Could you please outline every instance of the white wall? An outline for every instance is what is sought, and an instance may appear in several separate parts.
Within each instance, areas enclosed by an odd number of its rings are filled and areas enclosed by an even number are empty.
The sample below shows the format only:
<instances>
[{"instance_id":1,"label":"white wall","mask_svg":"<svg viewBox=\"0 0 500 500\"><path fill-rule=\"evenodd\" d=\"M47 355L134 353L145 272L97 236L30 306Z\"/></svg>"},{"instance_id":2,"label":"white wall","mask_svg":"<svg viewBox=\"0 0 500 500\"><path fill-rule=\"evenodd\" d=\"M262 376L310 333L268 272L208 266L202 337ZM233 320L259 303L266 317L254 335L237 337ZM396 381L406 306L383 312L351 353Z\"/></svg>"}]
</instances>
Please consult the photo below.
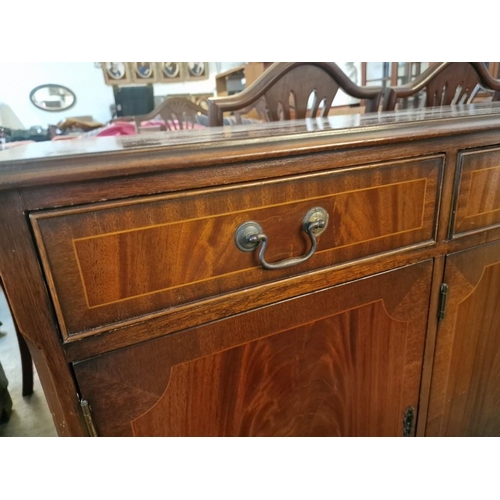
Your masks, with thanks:
<instances>
[{"instance_id":1,"label":"white wall","mask_svg":"<svg viewBox=\"0 0 500 500\"><path fill-rule=\"evenodd\" d=\"M244 64L243 62L210 62L208 79L190 82L159 84L154 84L154 96L162 96L176 94L190 94L213 93L215 94L216 85L215 80L216 75L239 65Z\"/></svg>"},{"instance_id":2,"label":"white wall","mask_svg":"<svg viewBox=\"0 0 500 500\"><path fill-rule=\"evenodd\" d=\"M36 125L45 127L49 124L55 124L67 117L89 115L98 121L105 122L110 120L110 105L114 103L112 87L105 85L101 69L96 69L93 62L83 62L45 63L41 62L31 63L15 63L3 62L0 71L0 101L10 106L26 128ZM39 109L32 104L29 98L29 93L35 87L47 83L61 84L72 90L76 96L76 103L72 108L61 112L50 112Z\"/></svg>"},{"instance_id":3,"label":"white wall","mask_svg":"<svg viewBox=\"0 0 500 500\"><path fill-rule=\"evenodd\" d=\"M361 62L335 62L345 74L355 83L359 86L361 86ZM343 106L358 103L360 99L357 99L348 95L340 89L339 90L333 102L333 106Z\"/></svg>"},{"instance_id":4,"label":"white wall","mask_svg":"<svg viewBox=\"0 0 500 500\"><path fill-rule=\"evenodd\" d=\"M45 127L49 124L56 124L65 118L77 116L91 116L99 122L105 123L111 119L110 107L114 102L112 86L105 85L102 69L95 67L93 62L69 62L57 63L53 62L21 63L15 63L3 62L0 66L0 101L10 106L26 128L37 125ZM29 98L29 94L34 87L46 83L52 83L64 85L73 91L76 96L76 103L72 108L61 112L50 112L39 109L32 104ZM205 80L172 84L154 84L154 95L161 96L175 94L204 93L210 93L215 91L215 75L242 63L209 63L209 78Z\"/></svg>"},{"instance_id":5,"label":"white wall","mask_svg":"<svg viewBox=\"0 0 500 500\"><path fill-rule=\"evenodd\" d=\"M0 103L8 104L26 128L37 125L45 127L49 124L55 124L68 117L91 115L95 120L104 123L108 122L111 117L110 106L114 104L114 99L112 87L105 84L102 69L95 67L93 62L27 63L15 63L3 62L0 66ZM32 104L29 98L29 94L34 87L47 83L61 84L72 90L76 95L76 104L70 109L60 112L50 112L39 109ZM243 62L211 62L209 66L209 78L205 80L168 84L154 84L154 95L159 96L182 94L211 93L215 91L215 76ZM343 105L356 101L339 92L334 104ZM360 62L355 64L360 75ZM345 70L345 63L337 63Z\"/></svg>"}]
</instances>

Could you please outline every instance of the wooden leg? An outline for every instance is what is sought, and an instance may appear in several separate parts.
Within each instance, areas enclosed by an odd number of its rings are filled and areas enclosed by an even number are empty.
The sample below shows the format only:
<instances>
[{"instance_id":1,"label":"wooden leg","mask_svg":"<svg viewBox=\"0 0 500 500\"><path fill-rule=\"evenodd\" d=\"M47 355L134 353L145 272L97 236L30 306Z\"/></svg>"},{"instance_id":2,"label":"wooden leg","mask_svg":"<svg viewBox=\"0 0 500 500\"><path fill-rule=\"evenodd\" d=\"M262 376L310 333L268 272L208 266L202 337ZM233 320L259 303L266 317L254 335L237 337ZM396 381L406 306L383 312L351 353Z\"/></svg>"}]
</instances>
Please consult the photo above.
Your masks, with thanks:
<instances>
[{"instance_id":1,"label":"wooden leg","mask_svg":"<svg viewBox=\"0 0 500 500\"><path fill-rule=\"evenodd\" d=\"M30 396L33 392L33 361L27 344L25 340L19 331L16 323L13 317L13 319L15 328L19 345L21 358L22 376L22 396Z\"/></svg>"},{"instance_id":2,"label":"wooden leg","mask_svg":"<svg viewBox=\"0 0 500 500\"><path fill-rule=\"evenodd\" d=\"M10 417L12 408L12 401L9 394L8 389L8 381L3 370L1 363L0 364L0 424L8 421Z\"/></svg>"},{"instance_id":3,"label":"wooden leg","mask_svg":"<svg viewBox=\"0 0 500 500\"><path fill-rule=\"evenodd\" d=\"M33 392L33 360L27 344L24 338L20 333L19 329L13 314L11 314L18 341L21 359L22 379L22 396L30 396ZM2 281L0 279L0 292L4 293ZM5 293L5 295L8 304L8 299Z\"/></svg>"}]
</instances>

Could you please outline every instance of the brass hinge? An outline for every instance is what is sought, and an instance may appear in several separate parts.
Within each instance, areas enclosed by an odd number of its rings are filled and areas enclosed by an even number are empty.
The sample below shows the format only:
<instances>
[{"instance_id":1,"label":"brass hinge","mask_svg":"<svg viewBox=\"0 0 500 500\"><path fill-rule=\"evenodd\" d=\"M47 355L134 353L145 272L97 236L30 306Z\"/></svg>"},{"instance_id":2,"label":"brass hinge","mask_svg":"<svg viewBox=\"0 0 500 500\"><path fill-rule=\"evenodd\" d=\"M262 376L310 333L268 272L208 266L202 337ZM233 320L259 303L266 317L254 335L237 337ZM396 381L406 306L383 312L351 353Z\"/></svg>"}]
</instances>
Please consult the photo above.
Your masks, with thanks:
<instances>
[{"instance_id":1,"label":"brass hinge","mask_svg":"<svg viewBox=\"0 0 500 500\"><path fill-rule=\"evenodd\" d=\"M438 311L438 321L440 321L444 319L447 300L447 296L449 287L446 283L442 283L440 289L440 293Z\"/></svg>"},{"instance_id":2,"label":"brass hinge","mask_svg":"<svg viewBox=\"0 0 500 500\"><path fill-rule=\"evenodd\" d=\"M414 407L410 406L408 407L407 407L404 414L403 423L403 437L410 437L412 434L413 424L415 416L415 412Z\"/></svg>"},{"instance_id":3,"label":"brass hinge","mask_svg":"<svg viewBox=\"0 0 500 500\"><path fill-rule=\"evenodd\" d=\"M94 425L91 412L91 408L87 400L81 400L80 402L82 410L83 415L88 429L89 435L91 437L96 437L98 436Z\"/></svg>"}]
</instances>

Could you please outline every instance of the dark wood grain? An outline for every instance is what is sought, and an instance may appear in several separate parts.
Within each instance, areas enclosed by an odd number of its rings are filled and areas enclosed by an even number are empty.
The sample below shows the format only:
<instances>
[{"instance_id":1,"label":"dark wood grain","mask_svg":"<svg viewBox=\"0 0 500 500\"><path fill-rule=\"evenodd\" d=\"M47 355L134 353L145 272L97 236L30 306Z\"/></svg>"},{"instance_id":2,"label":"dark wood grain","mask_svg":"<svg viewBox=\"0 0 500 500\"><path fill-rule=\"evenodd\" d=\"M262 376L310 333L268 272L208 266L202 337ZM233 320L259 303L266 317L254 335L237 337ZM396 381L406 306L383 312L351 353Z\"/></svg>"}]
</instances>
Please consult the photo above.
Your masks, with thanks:
<instances>
[{"instance_id":1,"label":"dark wood grain","mask_svg":"<svg viewBox=\"0 0 500 500\"><path fill-rule=\"evenodd\" d=\"M394 110L399 99L407 99L413 96L412 106L417 108L421 106L430 107L448 106L452 104L467 104L472 103L480 87L491 91L493 101L500 101L500 80L493 78L484 64L480 62L446 62L442 63L436 63L431 66L414 80L402 86L388 87L384 92L383 111ZM422 98L419 94L423 89L426 95Z\"/></svg>"},{"instance_id":2,"label":"dark wood grain","mask_svg":"<svg viewBox=\"0 0 500 500\"><path fill-rule=\"evenodd\" d=\"M319 289L334 283L343 283L393 269L395 267L406 266L454 252L467 247L475 246L500 239L500 229L487 232L472 234L460 239L437 245L432 242L380 255L372 256L324 270L314 271L224 295L210 298L200 303L196 302L170 310L146 315L122 322L118 328L96 334L93 330L86 334L68 339L64 346L68 360L77 361L150 339L173 333L230 315Z\"/></svg>"},{"instance_id":3,"label":"dark wood grain","mask_svg":"<svg viewBox=\"0 0 500 500\"><path fill-rule=\"evenodd\" d=\"M45 268L58 309L63 334L68 335L133 317L254 285L260 283L433 239L434 235L437 189L442 158L432 158L353 171L319 174L227 189L115 204L35 214L33 218ZM306 253L309 245L301 229L303 216L314 206L322 206L330 215L330 222L313 259L302 265L281 271L266 271L259 266L254 253L241 252L233 243L234 234L239 225L250 220L258 221L271 239L267 257L272 262Z\"/></svg>"},{"instance_id":4,"label":"dark wood grain","mask_svg":"<svg viewBox=\"0 0 500 500\"><path fill-rule=\"evenodd\" d=\"M207 115L207 111L187 98L177 97L169 97L148 114L126 117L121 117L113 121L134 121L138 130L140 129L143 121L153 120L159 117L166 123L161 129L172 131L193 129L194 125L198 124L197 115Z\"/></svg>"},{"instance_id":5,"label":"dark wood grain","mask_svg":"<svg viewBox=\"0 0 500 500\"><path fill-rule=\"evenodd\" d=\"M69 435L76 436L87 435L87 431L80 415L79 402L70 367L64 356L57 330L54 316L27 222L24 215L19 194L14 191L0 194L0 275L18 330L27 343L34 361L59 435Z\"/></svg>"},{"instance_id":6,"label":"dark wood grain","mask_svg":"<svg viewBox=\"0 0 500 500\"><path fill-rule=\"evenodd\" d=\"M433 372L426 434L430 436L500 436L500 307L500 242L488 244L447 256L444 281L449 287L449 297L445 317L439 326Z\"/></svg>"},{"instance_id":7,"label":"dark wood grain","mask_svg":"<svg viewBox=\"0 0 500 500\"><path fill-rule=\"evenodd\" d=\"M453 235L485 229L500 224L500 150L495 148L461 153L459 157L460 165L459 176L457 180L456 211L454 222Z\"/></svg>"},{"instance_id":8,"label":"dark wood grain","mask_svg":"<svg viewBox=\"0 0 500 500\"><path fill-rule=\"evenodd\" d=\"M33 360L30 353L28 344L24 338L21 334L15 322L15 318L13 318L14 326L16 331L16 335L18 340L21 362L22 376L22 396L30 396L33 392L34 377L33 366Z\"/></svg>"},{"instance_id":9,"label":"dark wood grain","mask_svg":"<svg viewBox=\"0 0 500 500\"><path fill-rule=\"evenodd\" d=\"M426 426L429 401L430 388L432 377L433 363L435 352L436 341L438 322L438 311L440 300L440 291L444 272L445 258L441 256L434 258L432 282L429 304L429 309L427 323L427 333L426 338L420 391L419 412L417 422L416 435L419 437L425 436L425 430Z\"/></svg>"},{"instance_id":10,"label":"dark wood grain","mask_svg":"<svg viewBox=\"0 0 500 500\"><path fill-rule=\"evenodd\" d=\"M98 432L102 435L301 435L401 435L404 410L409 404L418 409L418 395L432 263L428 262L406 268L278 304L76 364L75 370L85 396L91 400L96 413ZM117 397L126 389L128 398Z\"/></svg>"},{"instance_id":11,"label":"dark wood grain","mask_svg":"<svg viewBox=\"0 0 500 500\"><path fill-rule=\"evenodd\" d=\"M105 137L92 140L60 141L51 144L39 143L5 151L0 156L0 189L24 186L37 186L58 183L76 182L158 172L164 170L172 171L198 168L214 164L219 166L258 159L291 157L309 153L341 149L352 156L352 148L384 145L412 141L480 132L498 131L500 120L498 103L468 107L460 106L434 110L419 110L412 112L341 116L307 122L300 120L277 125L273 123L229 128L213 128L211 133L204 131L181 131L175 134L159 133L127 138Z\"/></svg>"},{"instance_id":12,"label":"dark wood grain","mask_svg":"<svg viewBox=\"0 0 500 500\"><path fill-rule=\"evenodd\" d=\"M449 204L454 192L453 188L457 150L462 150L465 138L460 135L446 137L422 138L401 145L383 144L373 144L356 148L354 155L351 149L339 148L331 152L322 152L251 161L220 164L217 157L217 163L212 166L169 170L158 168L158 172L145 175L127 175L122 177L75 182L25 188L21 192L27 210L34 210L99 202L162 193L178 192L188 189L204 188L216 186L226 186L243 182L260 181L294 174L311 173L326 169L353 168L369 164L373 167L391 161L446 153L447 167L444 172L442 195L443 199L443 219L439 225L442 234L439 239L446 239L450 230L449 218L451 214ZM500 143L500 132L492 131L468 134L465 139L470 147L483 147Z\"/></svg>"},{"instance_id":13,"label":"dark wood grain","mask_svg":"<svg viewBox=\"0 0 500 500\"><path fill-rule=\"evenodd\" d=\"M56 143L0 153L0 187L2 194L0 267L13 312L31 352L61 435L86 435L77 403L81 396L89 398L99 433L110 435L401 435L403 412L409 404L418 410L411 430L419 435L476 435L497 432L497 334L498 273L493 263L499 254L500 224L484 212L496 214L500 107L494 104L356 116L164 134L63 146ZM308 247L299 225L310 204L328 204L331 225L319 241L318 254L300 266L271 274L259 268L254 256L234 250L233 233L239 222L252 218L260 222L271 239L267 257L271 261L303 254ZM460 299L449 293L459 327L437 326L436 313L445 260L450 253L445 275L459 285ZM466 228L463 221L476 218L475 226ZM21 192L8 191L10 186L21 186Z\"/></svg>"},{"instance_id":14,"label":"dark wood grain","mask_svg":"<svg viewBox=\"0 0 500 500\"><path fill-rule=\"evenodd\" d=\"M350 80L335 63L303 62L278 62L273 64L254 82L242 92L232 96L216 98L209 98L209 122L211 126L222 126L224 112L247 111L254 107L262 120L267 121L290 120L292 116L297 119L320 116L324 117L328 116L333 101L339 89L343 90L347 95L366 100L366 112L377 111L382 93L382 87L359 87Z\"/></svg>"}]
</instances>

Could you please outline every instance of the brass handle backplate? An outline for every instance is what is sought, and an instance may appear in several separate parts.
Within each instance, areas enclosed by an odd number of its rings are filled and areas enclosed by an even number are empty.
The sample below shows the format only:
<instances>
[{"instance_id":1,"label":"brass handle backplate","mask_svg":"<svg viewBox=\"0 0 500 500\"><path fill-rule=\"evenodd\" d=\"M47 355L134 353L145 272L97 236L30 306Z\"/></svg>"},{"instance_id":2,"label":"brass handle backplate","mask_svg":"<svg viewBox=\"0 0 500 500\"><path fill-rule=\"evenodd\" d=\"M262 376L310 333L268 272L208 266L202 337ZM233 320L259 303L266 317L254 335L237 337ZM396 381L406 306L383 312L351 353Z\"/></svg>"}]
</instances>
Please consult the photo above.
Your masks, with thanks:
<instances>
[{"instance_id":1,"label":"brass handle backplate","mask_svg":"<svg viewBox=\"0 0 500 500\"><path fill-rule=\"evenodd\" d=\"M316 251L317 245L316 237L320 235L325 230L328 223L328 213L322 207L315 207L307 212L302 223L302 230L309 236L311 243L311 247L307 254L299 257L295 257L272 263L267 262L264 255L268 244L268 238L258 223L253 221L249 221L244 223L239 226L235 233L234 240L236 245L241 251L248 252L252 252L261 245L261 248L258 257L259 261L263 268L271 270L286 268L303 263L312 257Z\"/></svg>"}]
</instances>

